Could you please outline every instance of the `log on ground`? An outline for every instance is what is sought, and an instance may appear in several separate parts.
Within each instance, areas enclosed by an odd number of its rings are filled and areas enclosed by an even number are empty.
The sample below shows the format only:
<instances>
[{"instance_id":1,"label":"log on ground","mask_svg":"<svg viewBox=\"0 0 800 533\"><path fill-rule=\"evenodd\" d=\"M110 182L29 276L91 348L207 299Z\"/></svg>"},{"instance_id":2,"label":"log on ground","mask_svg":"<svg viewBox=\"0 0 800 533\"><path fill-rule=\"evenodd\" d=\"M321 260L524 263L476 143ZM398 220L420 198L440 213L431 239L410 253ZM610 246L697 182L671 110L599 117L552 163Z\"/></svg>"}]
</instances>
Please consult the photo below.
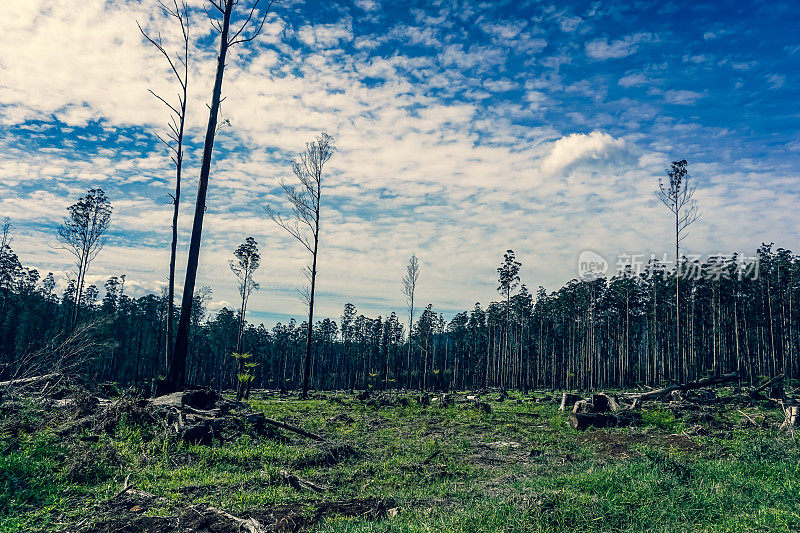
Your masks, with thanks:
<instances>
[{"instance_id":1,"label":"log on ground","mask_svg":"<svg viewBox=\"0 0 800 533\"><path fill-rule=\"evenodd\" d=\"M641 414L630 411L621 411L617 413L570 413L570 426L579 430L584 430L590 427L602 428L611 427L623 427L633 425L641 421Z\"/></svg>"}]
</instances>

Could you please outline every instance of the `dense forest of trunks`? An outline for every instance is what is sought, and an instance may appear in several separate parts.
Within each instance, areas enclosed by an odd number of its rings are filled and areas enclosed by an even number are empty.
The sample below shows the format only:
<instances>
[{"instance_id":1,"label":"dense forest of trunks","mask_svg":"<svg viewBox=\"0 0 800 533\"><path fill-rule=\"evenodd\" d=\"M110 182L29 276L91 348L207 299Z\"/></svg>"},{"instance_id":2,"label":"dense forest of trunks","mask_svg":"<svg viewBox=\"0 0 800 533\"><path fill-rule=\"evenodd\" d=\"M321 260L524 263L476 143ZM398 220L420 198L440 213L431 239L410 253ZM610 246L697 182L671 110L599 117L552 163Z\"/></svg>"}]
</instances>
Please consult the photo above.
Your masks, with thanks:
<instances>
[{"instance_id":1,"label":"dense forest of trunks","mask_svg":"<svg viewBox=\"0 0 800 533\"><path fill-rule=\"evenodd\" d=\"M684 263L680 289L681 351L676 351L675 273L653 260L638 273L591 280L573 280L555 292L531 294L524 285L506 300L458 313L448 322L428 304L415 321L408 350L408 335L401 316L367 318L347 303L338 323L328 318L315 323L311 388L328 389L417 387L471 389L486 387L525 388L570 388L625 387L686 380L709 374L738 370L746 383L781 373L798 378L800 325L797 301L800 294L800 258L789 251L764 244L743 269L741 257L719 257ZM166 297L149 294L135 299L125 294L124 276L110 278L102 290L90 285L84 292L78 322L91 325L84 334L92 335L91 356L80 369L91 379L146 386L166 371L165 350ZM55 279L23 266L8 246L0 256L0 379L26 372L25 365L36 359L57 358L57 340L69 335L75 299L74 283L57 295ZM231 355L237 346L238 313L226 308L209 317L204 309L210 290L205 288L195 295L187 373L190 383L230 388L235 386L237 362ZM302 378L301 365L304 354L304 325L291 321L268 329L262 325L246 324L241 351L252 354L254 387L297 389Z\"/></svg>"}]
</instances>

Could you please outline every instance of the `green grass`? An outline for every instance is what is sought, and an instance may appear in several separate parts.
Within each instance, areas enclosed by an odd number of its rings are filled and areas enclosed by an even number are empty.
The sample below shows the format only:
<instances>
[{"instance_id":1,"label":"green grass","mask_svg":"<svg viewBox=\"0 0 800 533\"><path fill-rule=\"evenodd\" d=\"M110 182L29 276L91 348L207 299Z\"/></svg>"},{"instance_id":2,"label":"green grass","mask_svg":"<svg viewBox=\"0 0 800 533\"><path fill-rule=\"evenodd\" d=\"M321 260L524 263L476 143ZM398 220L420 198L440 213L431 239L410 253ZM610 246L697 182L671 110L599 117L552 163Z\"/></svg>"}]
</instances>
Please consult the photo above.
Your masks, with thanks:
<instances>
[{"instance_id":1,"label":"green grass","mask_svg":"<svg viewBox=\"0 0 800 533\"><path fill-rule=\"evenodd\" d=\"M579 432L570 428L554 403L533 403L514 392L506 402L493 402L491 415L459 405L423 407L413 400L408 407L371 407L346 396L329 393L326 399L253 401L251 406L267 414L324 435L330 443L349 444L357 453L333 465L320 464L320 446L290 433L288 442L245 436L213 447L179 445L164 439L159 430L126 422L93 444L55 438L47 429L17 437L7 423L0 422L0 449L10 450L0 456L0 531L56 531L97 516L99 506L118 491L127 475L136 487L165 498L163 507L147 511L153 515L191 506L213 505L235 514L283 503L377 497L396 501L397 515L376 519L328 516L312 528L321 531L789 531L800 530L800 445L770 429L745 428L738 423L742 417L734 407L714 415L717 419L703 435L690 437L699 446L689 450L672 444L667 436L693 426L666 409L646 408L643 427ZM281 469L332 488L324 493L299 492L282 482ZM46 426L45 416L31 407L25 415L36 427ZM761 408L747 412L775 417L777 413Z\"/></svg>"}]
</instances>

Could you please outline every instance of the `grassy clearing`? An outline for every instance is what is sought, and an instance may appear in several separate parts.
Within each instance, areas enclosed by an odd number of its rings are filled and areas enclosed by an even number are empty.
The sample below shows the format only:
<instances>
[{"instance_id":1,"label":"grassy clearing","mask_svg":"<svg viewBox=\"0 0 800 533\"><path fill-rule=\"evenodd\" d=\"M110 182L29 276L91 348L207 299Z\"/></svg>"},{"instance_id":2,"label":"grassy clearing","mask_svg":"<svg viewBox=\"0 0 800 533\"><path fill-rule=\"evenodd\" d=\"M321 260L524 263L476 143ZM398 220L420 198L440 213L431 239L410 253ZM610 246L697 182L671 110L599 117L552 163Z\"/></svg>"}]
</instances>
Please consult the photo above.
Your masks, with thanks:
<instances>
[{"instance_id":1,"label":"grassy clearing","mask_svg":"<svg viewBox=\"0 0 800 533\"><path fill-rule=\"evenodd\" d=\"M579 432L570 428L554 402L537 403L514 393L505 402L493 402L490 415L458 404L450 407L422 407L414 400L406 407L374 407L342 394L325 394L313 400L281 399L253 400L252 406L270 416L327 436L323 446L288 433L286 442L246 436L213 447L177 445L161 437L158 429L123 420L113 435L104 433L96 443L57 439L45 426L48 415L31 406L2 422L0 466L0 531L72 531L87 527L104 515L104 503L117 493L128 475L133 486L164 498L158 505L143 512L156 517L190 507L214 506L244 517L249 511L292 503L312 514L312 502L378 498L397 510L379 517L348 517L329 511L306 528L321 531L787 531L800 530L800 451L797 441L778 435L775 428L757 429L740 425L741 414L734 408L704 413L703 431L688 438L680 433L697 424L664 408L645 409L643 427ZM331 489L321 493L296 490L283 481L282 469ZM747 415L777 418L777 410L750 408Z\"/></svg>"}]
</instances>

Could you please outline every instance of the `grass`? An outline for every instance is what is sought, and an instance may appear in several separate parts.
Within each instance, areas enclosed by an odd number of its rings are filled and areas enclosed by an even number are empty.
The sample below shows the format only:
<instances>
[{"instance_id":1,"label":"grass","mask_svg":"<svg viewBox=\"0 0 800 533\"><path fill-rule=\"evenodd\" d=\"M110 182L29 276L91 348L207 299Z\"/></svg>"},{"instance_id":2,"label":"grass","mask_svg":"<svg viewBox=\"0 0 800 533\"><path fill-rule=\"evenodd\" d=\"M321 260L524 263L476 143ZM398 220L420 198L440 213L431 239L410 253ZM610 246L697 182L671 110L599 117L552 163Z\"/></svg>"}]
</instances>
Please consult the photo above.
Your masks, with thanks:
<instances>
[{"instance_id":1,"label":"grass","mask_svg":"<svg viewBox=\"0 0 800 533\"><path fill-rule=\"evenodd\" d=\"M311 529L330 532L403 531L800 531L800 447L796 441L778 434L775 428L757 429L740 426L741 415L735 408L717 413L704 434L690 438L670 436L693 425L665 409L646 408L643 427L579 432L570 428L554 402L535 403L515 392L505 402L493 402L490 415L460 405L423 407L413 400L408 407L375 407L334 392L322 399L252 400L252 408L326 436L329 442L345 445L339 461L326 461L320 446L292 434L286 442L246 436L210 447L175 444L158 435L158 430L123 421L113 434L103 434L97 444L58 439L46 428L46 415L29 405L20 419L0 422L0 448L8 451L0 456L0 531L55 531L96 519L101 504L119 491L127 475L136 487L165 498L160 507L146 511L154 516L192 505L212 505L236 514L277 504L373 497L389 500L399 511L378 519L328 515ZM282 482L281 469L332 488L324 493L299 492ZM777 416L776 412L760 407L747 415ZM29 436L18 428L27 424L35 430Z\"/></svg>"}]
</instances>

